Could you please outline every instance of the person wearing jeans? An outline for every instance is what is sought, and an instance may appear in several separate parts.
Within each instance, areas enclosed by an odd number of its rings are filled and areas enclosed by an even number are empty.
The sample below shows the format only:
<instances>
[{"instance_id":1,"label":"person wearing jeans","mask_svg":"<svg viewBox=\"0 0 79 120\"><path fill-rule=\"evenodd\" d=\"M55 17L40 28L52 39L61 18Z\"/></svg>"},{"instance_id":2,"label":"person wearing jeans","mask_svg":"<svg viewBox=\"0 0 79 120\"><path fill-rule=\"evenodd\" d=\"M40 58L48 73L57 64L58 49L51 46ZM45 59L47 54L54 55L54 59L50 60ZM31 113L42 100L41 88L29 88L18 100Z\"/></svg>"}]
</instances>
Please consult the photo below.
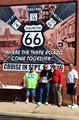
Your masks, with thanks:
<instances>
[{"instance_id":1,"label":"person wearing jeans","mask_svg":"<svg viewBox=\"0 0 79 120\"><path fill-rule=\"evenodd\" d=\"M41 72L40 74L40 78L39 83L40 81L40 86L39 99L38 105L40 105L42 102L42 95L44 90L46 90L45 97L45 104L48 105L49 95L50 82L52 79L52 74L50 70L48 70L48 65L46 64L45 63L44 68Z\"/></svg>"},{"instance_id":2,"label":"person wearing jeans","mask_svg":"<svg viewBox=\"0 0 79 120\"><path fill-rule=\"evenodd\" d=\"M29 101L30 92L32 95L32 103L35 103L36 89L38 82L39 78L38 74L34 71L34 67L32 65L30 68L30 72L27 72L24 77L23 80L24 78L24 87L26 87L26 101L24 102L28 103Z\"/></svg>"}]
</instances>

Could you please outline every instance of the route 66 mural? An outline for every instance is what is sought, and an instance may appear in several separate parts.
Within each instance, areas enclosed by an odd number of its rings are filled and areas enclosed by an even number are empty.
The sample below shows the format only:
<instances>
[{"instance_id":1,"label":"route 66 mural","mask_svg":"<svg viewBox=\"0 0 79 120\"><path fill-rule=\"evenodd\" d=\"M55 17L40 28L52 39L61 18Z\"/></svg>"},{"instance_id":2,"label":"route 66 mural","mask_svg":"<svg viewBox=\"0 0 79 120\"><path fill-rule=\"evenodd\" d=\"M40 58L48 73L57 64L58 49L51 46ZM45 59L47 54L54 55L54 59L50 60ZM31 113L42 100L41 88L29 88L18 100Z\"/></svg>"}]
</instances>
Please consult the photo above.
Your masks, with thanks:
<instances>
[{"instance_id":1,"label":"route 66 mural","mask_svg":"<svg viewBox=\"0 0 79 120\"><path fill-rule=\"evenodd\" d=\"M40 66L44 64L50 64L50 68L51 67L53 63L57 63L59 65L66 65L70 63L76 64L75 55L76 57L76 34L77 14L77 1L71 1L73 2L68 1L70 2L61 2L43 3L37 4L39 3L33 4L16 5L10 6L12 5L6 6L0 6L0 63L3 64L3 70L26 70L25 65L30 65L30 64L38 66L40 65Z\"/></svg>"},{"instance_id":2,"label":"route 66 mural","mask_svg":"<svg viewBox=\"0 0 79 120\"><path fill-rule=\"evenodd\" d=\"M28 47L28 46L33 48L36 47L40 46L44 43L44 39L42 33L42 25L28 25L30 26L27 25L24 27L25 31L22 41L22 43L23 45Z\"/></svg>"}]
</instances>

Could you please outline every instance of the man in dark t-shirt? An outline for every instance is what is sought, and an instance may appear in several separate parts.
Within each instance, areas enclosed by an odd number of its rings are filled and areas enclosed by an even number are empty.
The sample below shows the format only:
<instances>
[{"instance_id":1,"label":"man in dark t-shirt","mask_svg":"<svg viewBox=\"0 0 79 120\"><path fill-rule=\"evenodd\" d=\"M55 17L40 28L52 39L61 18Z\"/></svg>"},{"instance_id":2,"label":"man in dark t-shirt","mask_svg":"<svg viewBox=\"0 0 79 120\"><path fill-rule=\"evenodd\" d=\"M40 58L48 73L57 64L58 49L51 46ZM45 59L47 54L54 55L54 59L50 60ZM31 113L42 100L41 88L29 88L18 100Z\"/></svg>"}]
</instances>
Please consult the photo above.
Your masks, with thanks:
<instances>
[{"instance_id":1,"label":"man in dark t-shirt","mask_svg":"<svg viewBox=\"0 0 79 120\"><path fill-rule=\"evenodd\" d=\"M50 70L48 70L48 65L46 64L45 63L44 68L41 72L40 74L40 78L39 83L40 81L40 86L39 99L38 105L40 105L42 102L42 96L44 89L46 89L45 98L45 104L48 105L49 91L50 86L50 82L52 79L52 74Z\"/></svg>"}]
</instances>

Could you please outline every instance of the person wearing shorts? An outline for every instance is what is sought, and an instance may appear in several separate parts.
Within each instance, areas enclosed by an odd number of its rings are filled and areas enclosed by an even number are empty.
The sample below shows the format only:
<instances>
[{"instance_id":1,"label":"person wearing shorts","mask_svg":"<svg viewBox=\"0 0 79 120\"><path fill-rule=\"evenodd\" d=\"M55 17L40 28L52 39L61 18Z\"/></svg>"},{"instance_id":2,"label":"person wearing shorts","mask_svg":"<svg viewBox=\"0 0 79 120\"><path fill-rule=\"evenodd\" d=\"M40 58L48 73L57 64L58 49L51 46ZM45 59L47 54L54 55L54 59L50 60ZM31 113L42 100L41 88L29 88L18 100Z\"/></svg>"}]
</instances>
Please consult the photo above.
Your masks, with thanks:
<instances>
[{"instance_id":1,"label":"person wearing shorts","mask_svg":"<svg viewBox=\"0 0 79 120\"><path fill-rule=\"evenodd\" d=\"M37 73L35 72L33 67L30 67L30 72L27 72L24 77L23 80L24 78L24 87L26 87L26 101L24 102L28 103L29 101L29 97L31 92L32 98L32 102L35 103L36 89L38 83L39 77Z\"/></svg>"},{"instance_id":2,"label":"person wearing shorts","mask_svg":"<svg viewBox=\"0 0 79 120\"><path fill-rule=\"evenodd\" d=\"M70 64L69 67L69 69L67 73L67 94L70 94L71 98L72 104L68 105L68 107L73 108L79 107L77 105L77 97L76 92L78 79L78 75L77 71L73 68L73 64Z\"/></svg>"}]
</instances>

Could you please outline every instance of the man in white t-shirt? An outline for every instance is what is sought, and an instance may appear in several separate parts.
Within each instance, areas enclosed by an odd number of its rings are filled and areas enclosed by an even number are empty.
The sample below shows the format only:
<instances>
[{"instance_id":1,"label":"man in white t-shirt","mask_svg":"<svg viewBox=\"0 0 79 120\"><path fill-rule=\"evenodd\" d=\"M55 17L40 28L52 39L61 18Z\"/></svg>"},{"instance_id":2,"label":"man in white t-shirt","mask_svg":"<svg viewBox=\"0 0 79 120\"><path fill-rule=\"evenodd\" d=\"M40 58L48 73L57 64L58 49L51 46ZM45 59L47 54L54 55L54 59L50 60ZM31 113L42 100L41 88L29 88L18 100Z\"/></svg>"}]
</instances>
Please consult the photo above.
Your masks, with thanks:
<instances>
[{"instance_id":1,"label":"man in white t-shirt","mask_svg":"<svg viewBox=\"0 0 79 120\"><path fill-rule=\"evenodd\" d=\"M73 108L79 107L77 105L77 98L76 91L78 79L78 75L77 71L73 68L73 64L70 64L69 67L69 71L67 73L67 94L70 94L71 96L71 98L72 104L68 105L68 107Z\"/></svg>"}]
</instances>

